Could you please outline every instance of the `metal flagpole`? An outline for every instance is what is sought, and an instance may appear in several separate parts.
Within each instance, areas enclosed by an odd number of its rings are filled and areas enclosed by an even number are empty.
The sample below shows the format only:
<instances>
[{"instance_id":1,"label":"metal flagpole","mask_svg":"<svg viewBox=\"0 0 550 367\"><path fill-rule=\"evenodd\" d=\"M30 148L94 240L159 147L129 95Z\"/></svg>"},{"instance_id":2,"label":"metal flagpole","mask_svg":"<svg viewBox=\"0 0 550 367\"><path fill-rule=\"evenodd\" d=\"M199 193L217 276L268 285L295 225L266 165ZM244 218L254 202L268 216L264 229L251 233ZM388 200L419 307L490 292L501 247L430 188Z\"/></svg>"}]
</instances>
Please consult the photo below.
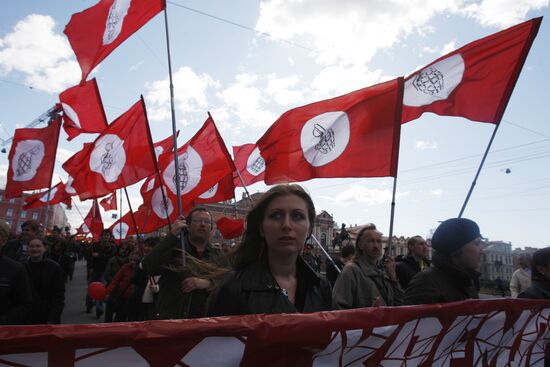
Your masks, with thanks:
<instances>
[{"instance_id":1,"label":"metal flagpole","mask_svg":"<svg viewBox=\"0 0 550 367\"><path fill-rule=\"evenodd\" d=\"M47 194L47 198L46 207L45 205L46 210L45 217L44 229L46 232L48 227L49 213L49 206L51 190L51 182Z\"/></svg>"},{"instance_id":2,"label":"metal flagpole","mask_svg":"<svg viewBox=\"0 0 550 367\"><path fill-rule=\"evenodd\" d=\"M396 189L397 181L397 174L394 178L393 190L392 197L391 208L390 221L389 232L388 241L388 245L386 249L388 251L390 251L390 256L391 254L392 245L393 229L394 222L395 206Z\"/></svg>"},{"instance_id":3,"label":"metal flagpole","mask_svg":"<svg viewBox=\"0 0 550 367\"><path fill-rule=\"evenodd\" d=\"M177 197L178 217L182 216L181 192L180 183L179 165L178 158L177 137L175 113L174 90L172 74L171 57L170 49L169 34L167 10L167 6L165 6L164 14L167 51L168 64L170 97L172 126L173 144L175 175ZM182 254L182 265L186 266L185 243L185 235L180 235Z\"/></svg>"},{"instance_id":4,"label":"metal flagpole","mask_svg":"<svg viewBox=\"0 0 550 367\"><path fill-rule=\"evenodd\" d=\"M501 123L497 124L496 125L489 142L486 149L483 157L479 166L476 174L473 181L472 182L469 190L462 207L458 216L458 218L461 218L464 212L469 200L475 186L478 178L493 141L497 132L497 131L500 124Z\"/></svg>"},{"instance_id":5,"label":"metal flagpole","mask_svg":"<svg viewBox=\"0 0 550 367\"><path fill-rule=\"evenodd\" d=\"M134 227L135 233L136 231L136 236L138 236L138 242L140 238L140 236L138 228L134 215L129 198L129 196L126 187L124 187L124 191L126 196L129 209Z\"/></svg>"},{"instance_id":6,"label":"metal flagpole","mask_svg":"<svg viewBox=\"0 0 550 367\"><path fill-rule=\"evenodd\" d=\"M122 189L119 189L119 236L121 237L122 229L122 205L123 207ZM118 239L122 240L122 238L120 238Z\"/></svg>"}]
</instances>

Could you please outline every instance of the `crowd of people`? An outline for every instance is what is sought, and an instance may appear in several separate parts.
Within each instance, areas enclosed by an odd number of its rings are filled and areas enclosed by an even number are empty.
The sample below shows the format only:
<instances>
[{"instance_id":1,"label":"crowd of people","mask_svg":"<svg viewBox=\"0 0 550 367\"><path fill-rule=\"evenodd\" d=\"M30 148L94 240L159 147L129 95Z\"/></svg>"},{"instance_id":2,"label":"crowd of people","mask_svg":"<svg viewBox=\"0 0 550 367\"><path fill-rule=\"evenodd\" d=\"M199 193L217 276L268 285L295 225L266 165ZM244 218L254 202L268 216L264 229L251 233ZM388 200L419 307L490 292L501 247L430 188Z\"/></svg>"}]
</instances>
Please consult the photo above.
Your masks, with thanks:
<instances>
[{"instance_id":1,"label":"crowd of people","mask_svg":"<svg viewBox=\"0 0 550 367\"><path fill-rule=\"evenodd\" d=\"M269 313L314 312L358 308L444 303L479 298L479 268L482 254L480 229L474 221L464 218L453 218L443 221L434 232L431 241L433 255L431 260L427 258L429 246L424 238L416 236L407 239L408 255L395 259L383 249L382 234L374 224L362 226L352 245L349 236L338 244L342 255L326 262L326 277L320 274L320 259L307 244L314 228L315 208L312 199L302 187L293 184L274 186L258 200L247 214L245 231L239 244L226 251L212 245L210 240L214 219L205 207L194 207L186 217L175 220L164 238L149 237L140 242L129 240L116 245L110 230L104 230L98 241L86 245L55 231L52 235L44 236L40 224L32 220L24 223L19 237L12 239L9 226L0 220L0 325L60 323L65 301L65 284L73 278L75 260L85 259L88 283L98 282L106 286L105 298L95 300L86 295L85 310L89 313L94 312L98 321L115 322ZM512 297L550 299L550 247L536 251L533 257L523 256L519 259L520 268L514 272L510 285Z\"/></svg>"}]
</instances>

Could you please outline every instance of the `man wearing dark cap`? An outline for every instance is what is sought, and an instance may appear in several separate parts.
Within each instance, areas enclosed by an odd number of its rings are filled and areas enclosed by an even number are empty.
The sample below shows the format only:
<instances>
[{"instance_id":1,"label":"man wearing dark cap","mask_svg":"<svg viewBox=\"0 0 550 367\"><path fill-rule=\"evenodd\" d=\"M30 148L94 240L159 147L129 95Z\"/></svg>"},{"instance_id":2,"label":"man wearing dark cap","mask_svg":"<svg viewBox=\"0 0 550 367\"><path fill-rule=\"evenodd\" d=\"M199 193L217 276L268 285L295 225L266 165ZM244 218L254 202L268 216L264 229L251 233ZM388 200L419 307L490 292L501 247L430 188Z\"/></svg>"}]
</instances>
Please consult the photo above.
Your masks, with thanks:
<instances>
[{"instance_id":1,"label":"man wearing dark cap","mask_svg":"<svg viewBox=\"0 0 550 367\"><path fill-rule=\"evenodd\" d=\"M477 270L481 261L481 234L478 226L474 221L463 218L454 218L443 221L432 236L432 247L434 251L433 260L433 267L414 276L406 289L404 303L408 305L451 302L479 298L478 291L478 279L480 274Z\"/></svg>"}]
</instances>

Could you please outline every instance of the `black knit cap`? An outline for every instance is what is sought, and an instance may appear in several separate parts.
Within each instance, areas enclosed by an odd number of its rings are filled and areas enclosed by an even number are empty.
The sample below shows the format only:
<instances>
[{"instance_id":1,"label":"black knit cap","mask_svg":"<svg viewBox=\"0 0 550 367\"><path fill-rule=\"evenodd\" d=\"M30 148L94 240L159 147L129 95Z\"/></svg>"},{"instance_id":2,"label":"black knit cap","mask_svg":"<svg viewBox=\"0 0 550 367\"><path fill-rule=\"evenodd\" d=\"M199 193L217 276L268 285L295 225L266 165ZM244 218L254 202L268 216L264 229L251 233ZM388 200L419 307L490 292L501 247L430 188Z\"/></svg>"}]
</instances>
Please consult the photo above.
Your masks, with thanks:
<instances>
[{"instance_id":1,"label":"black knit cap","mask_svg":"<svg viewBox=\"0 0 550 367\"><path fill-rule=\"evenodd\" d=\"M446 220L440 224L433 234L431 242L432 248L438 252L448 255L452 254L473 240L481 236L479 227L474 221L464 218L452 218Z\"/></svg>"}]
</instances>

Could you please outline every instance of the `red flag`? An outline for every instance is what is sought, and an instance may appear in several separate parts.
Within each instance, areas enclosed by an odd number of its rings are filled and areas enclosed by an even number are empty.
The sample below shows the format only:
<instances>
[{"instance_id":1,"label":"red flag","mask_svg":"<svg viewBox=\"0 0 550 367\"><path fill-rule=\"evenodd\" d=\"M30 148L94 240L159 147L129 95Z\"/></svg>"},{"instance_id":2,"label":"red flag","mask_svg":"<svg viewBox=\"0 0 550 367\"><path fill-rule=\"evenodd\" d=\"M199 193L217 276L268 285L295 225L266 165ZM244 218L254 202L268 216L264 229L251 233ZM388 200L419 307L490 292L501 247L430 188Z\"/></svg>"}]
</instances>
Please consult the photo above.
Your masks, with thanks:
<instances>
[{"instance_id":1,"label":"red flag","mask_svg":"<svg viewBox=\"0 0 550 367\"><path fill-rule=\"evenodd\" d=\"M60 182L50 189L27 197L25 200L26 204L22 207L25 210L33 208L36 208L48 205L53 205L58 203L62 203L66 204L69 209L72 207L72 202L70 194L69 195L66 191L64 182Z\"/></svg>"},{"instance_id":2,"label":"red flag","mask_svg":"<svg viewBox=\"0 0 550 367\"><path fill-rule=\"evenodd\" d=\"M102 199L99 203L105 211L117 210L117 202L116 191L111 194L111 195L106 197Z\"/></svg>"},{"instance_id":3,"label":"red flag","mask_svg":"<svg viewBox=\"0 0 550 367\"><path fill-rule=\"evenodd\" d=\"M218 203L224 201L230 200L234 198L235 187L233 179L233 172L225 177L219 182L209 189L200 195L193 201L194 205L198 204L213 203Z\"/></svg>"},{"instance_id":4,"label":"red flag","mask_svg":"<svg viewBox=\"0 0 550 367\"><path fill-rule=\"evenodd\" d=\"M399 78L394 80L372 86L335 98L296 108L286 112L274 123L260 139L257 144L266 163L265 180L266 184L294 181L304 181L318 177L371 177L396 176L399 144L403 79Z\"/></svg>"},{"instance_id":5,"label":"red flag","mask_svg":"<svg viewBox=\"0 0 550 367\"><path fill-rule=\"evenodd\" d=\"M72 186L82 200L104 196L113 192L117 189L133 184L146 177L156 172L151 140L144 103L140 100L104 130L93 143L88 144L80 151L63 164L63 168L70 174L73 179Z\"/></svg>"},{"instance_id":6,"label":"red flag","mask_svg":"<svg viewBox=\"0 0 550 367\"><path fill-rule=\"evenodd\" d=\"M173 145L174 147L173 140L173 136L170 136L158 142L154 143L153 147L157 160L159 159L160 155L161 155L168 152L173 152ZM176 137L179 136L179 129L176 133Z\"/></svg>"},{"instance_id":7,"label":"red flag","mask_svg":"<svg viewBox=\"0 0 550 367\"><path fill-rule=\"evenodd\" d=\"M99 92L95 78L85 82L85 83L72 87L66 90L59 95L59 99L63 110L63 127L68 135L68 142L81 133L99 133L107 127L107 121Z\"/></svg>"},{"instance_id":8,"label":"red flag","mask_svg":"<svg viewBox=\"0 0 550 367\"><path fill-rule=\"evenodd\" d=\"M165 0L100 0L97 4L79 13L73 14L64 31L68 38L82 70L82 81L85 81L90 72L119 45L161 11L165 9Z\"/></svg>"},{"instance_id":9,"label":"red flag","mask_svg":"<svg viewBox=\"0 0 550 367\"><path fill-rule=\"evenodd\" d=\"M407 77L404 88L402 123L416 119L426 111L445 116L460 116L475 121L499 124L533 41L537 34L542 17L528 21L468 44L438 59L419 71Z\"/></svg>"},{"instance_id":10,"label":"red flag","mask_svg":"<svg viewBox=\"0 0 550 367\"><path fill-rule=\"evenodd\" d=\"M185 145L178 149L178 162L180 177L180 181L181 199L184 204L188 205L197 197L211 188L223 178L228 175L232 174L234 167L233 162L219 133L212 118L210 116L194 137L189 140ZM168 195L177 195L175 172L175 167L173 154L164 154L159 159L159 164L163 181L168 188Z\"/></svg>"},{"instance_id":11,"label":"red flag","mask_svg":"<svg viewBox=\"0 0 550 367\"><path fill-rule=\"evenodd\" d=\"M5 198L19 197L26 190L32 190L46 188L50 187L53 172L58 141L61 124L60 118L55 118L46 128L30 128L16 129L8 158L9 164L5 194Z\"/></svg>"},{"instance_id":12,"label":"red flag","mask_svg":"<svg viewBox=\"0 0 550 367\"><path fill-rule=\"evenodd\" d=\"M94 199L90 210L84 220L84 223L78 228L77 233L81 233L86 234L91 233L94 239L99 239L102 231L103 231L104 227L101 217L100 211L97 199Z\"/></svg>"},{"instance_id":13,"label":"red flag","mask_svg":"<svg viewBox=\"0 0 550 367\"><path fill-rule=\"evenodd\" d=\"M240 174L245 185L247 186L260 181L264 181L265 163L264 158L260 155L260 151L256 144L246 144L241 146L233 146L233 151L234 161L236 168ZM237 174L234 181L236 187L242 187L243 185Z\"/></svg>"},{"instance_id":14,"label":"red flag","mask_svg":"<svg viewBox=\"0 0 550 367\"><path fill-rule=\"evenodd\" d=\"M244 228L244 219L233 219L226 217L222 217L216 221L216 225L224 239L232 239L238 237L243 234Z\"/></svg>"},{"instance_id":15,"label":"red flag","mask_svg":"<svg viewBox=\"0 0 550 367\"><path fill-rule=\"evenodd\" d=\"M131 211L128 211L125 215L110 226L109 229L112 233L115 240L117 242L128 239L129 235L134 235L136 234L132 220L131 214L132 215Z\"/></svg>"}]
</instances>

